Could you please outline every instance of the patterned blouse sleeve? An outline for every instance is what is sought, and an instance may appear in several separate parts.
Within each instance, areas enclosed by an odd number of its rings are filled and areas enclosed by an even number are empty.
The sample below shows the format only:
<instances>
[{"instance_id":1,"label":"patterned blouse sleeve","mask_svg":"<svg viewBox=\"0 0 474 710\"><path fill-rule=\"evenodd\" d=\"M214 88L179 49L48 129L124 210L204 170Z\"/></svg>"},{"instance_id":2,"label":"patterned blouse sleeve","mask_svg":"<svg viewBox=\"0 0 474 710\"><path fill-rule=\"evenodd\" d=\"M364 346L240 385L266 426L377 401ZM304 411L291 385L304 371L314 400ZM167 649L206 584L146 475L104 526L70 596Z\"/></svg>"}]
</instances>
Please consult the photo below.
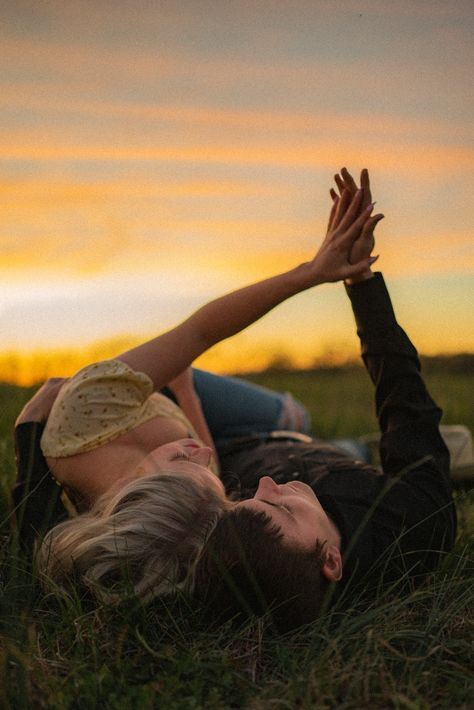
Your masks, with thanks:
<instances>
[{"instance_id":1,"label":"patterned blouse sleeve","mask_svg":"<svg viewBox=\"0 0 474 710\"><path fill-rule=\"evenodd\" d=\"M133 428L144 418L154 386L147 375L133 371L129 366L118 360L109 360L90 365L81 370L63 387L50 413L41 441L41 446L45 456L54 457L65 457L93 449L123 433Z\"/></svg>"}]
</instances>

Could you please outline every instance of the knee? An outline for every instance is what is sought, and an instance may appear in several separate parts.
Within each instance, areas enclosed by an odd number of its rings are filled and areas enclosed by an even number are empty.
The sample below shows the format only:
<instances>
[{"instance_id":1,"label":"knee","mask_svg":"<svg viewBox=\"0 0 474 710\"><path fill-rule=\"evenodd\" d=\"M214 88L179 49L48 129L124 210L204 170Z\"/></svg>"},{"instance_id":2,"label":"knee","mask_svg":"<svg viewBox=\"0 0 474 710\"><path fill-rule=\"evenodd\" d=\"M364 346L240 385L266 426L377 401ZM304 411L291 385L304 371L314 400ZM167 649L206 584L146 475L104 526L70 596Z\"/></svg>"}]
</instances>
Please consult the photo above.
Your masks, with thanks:
<instances>
[{"instance_id":1,"label":"knee","mask_svg":"<svg viewBox=\"0 0 474 710\"><path fill-rule=\"evenodd\" d=\"M311 423L311 418L309 413L307 410L301 403L294 399L290 393L285 393L282 403L282 409L278 420L277 427L279 429L307 433L310 431Z\"/></svg>"}]
</instances>

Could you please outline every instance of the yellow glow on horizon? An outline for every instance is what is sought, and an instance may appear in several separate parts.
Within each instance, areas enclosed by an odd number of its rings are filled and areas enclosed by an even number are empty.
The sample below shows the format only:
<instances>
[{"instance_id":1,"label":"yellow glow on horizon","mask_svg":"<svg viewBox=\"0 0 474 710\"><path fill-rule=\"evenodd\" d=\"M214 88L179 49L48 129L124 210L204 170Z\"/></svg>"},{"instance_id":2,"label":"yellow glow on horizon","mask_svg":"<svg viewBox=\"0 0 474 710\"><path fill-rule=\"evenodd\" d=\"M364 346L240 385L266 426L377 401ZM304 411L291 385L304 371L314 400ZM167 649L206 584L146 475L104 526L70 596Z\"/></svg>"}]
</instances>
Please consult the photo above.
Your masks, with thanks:
<instances>
[{"instance_id":1,"label":"yellow glow on horizon","mask_svg":"<svg viewBox=\"0 0 474 710\"><path fill-rule=\"evenodd\" d=\"M121 349L111 345L104 344L100 346L90 347L78 352L78 348L51 351L39 350L28 353L14 352L0 353L0 363L1 381L26 386L41 382L50 377L69 377L89 363L115 357ZM279 358L279 352L283 355L284 361L295 367L304 367L314 361L314 352L310 358L302 356L292 358L286 348L282 349L274 346L250 345L243 351L230 345L222 344L197 360L196 366L218 373L240 373L252 371L260 371ZM137 345L136 339L123 339L124 348Z\"/></svg>"},{"instance_id":2,"label":"yellow glow on horizon","mask_svg":"<svg viewBox=\"0 0 474 710\"><path fill-rule=\"evenodd\" d=\"M355 333L323 337L319 334L305 337L297 346L288 341L282 333L276 337L253 337L251 333L245 333L215 346L195 361L194 366L220 374L242 374L264 370L275 363L297 369L305 369L321 366L342 365L359 360L359 348ZM79 347L49 350L41 349L30 351L13 351L0 353L0 381L26 386L41 382L50 377L69 377L89 363L116 357L120 353L144 341L146 337L123 336ZM420 335L422 345L420 349L421 355L453 355L471 350L467 341L465 349L459 340L451 345L446 337L444 349L440 350L436 334L431 334L427 327Z\"/></svg>"}]
</instances>

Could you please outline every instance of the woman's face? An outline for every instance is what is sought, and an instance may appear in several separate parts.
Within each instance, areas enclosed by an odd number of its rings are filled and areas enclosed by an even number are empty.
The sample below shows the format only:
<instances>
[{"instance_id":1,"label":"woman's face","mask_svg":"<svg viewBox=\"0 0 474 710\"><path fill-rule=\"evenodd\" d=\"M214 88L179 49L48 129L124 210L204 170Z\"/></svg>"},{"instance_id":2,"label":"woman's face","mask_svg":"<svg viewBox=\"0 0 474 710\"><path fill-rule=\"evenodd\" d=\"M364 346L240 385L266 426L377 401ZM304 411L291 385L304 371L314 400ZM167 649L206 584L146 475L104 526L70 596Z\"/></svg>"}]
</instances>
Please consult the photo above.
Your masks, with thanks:
<instances>
[{"instance_id":1,"label":"woman's face","mask_svg":"<svg viewBox=\"0 0 474 710\"><path fill-rule=\"evenodd\" d=\"M194 439L188 438L168 443L155 449L142 459L135 470L134 477L150 476L162 472L167 474L182 473L189 475L192 479L213 488L221 495L225 494L224 486L218 477L208 468L213 453L211 448L202 445Z\"/></svg>"}]
</instances>

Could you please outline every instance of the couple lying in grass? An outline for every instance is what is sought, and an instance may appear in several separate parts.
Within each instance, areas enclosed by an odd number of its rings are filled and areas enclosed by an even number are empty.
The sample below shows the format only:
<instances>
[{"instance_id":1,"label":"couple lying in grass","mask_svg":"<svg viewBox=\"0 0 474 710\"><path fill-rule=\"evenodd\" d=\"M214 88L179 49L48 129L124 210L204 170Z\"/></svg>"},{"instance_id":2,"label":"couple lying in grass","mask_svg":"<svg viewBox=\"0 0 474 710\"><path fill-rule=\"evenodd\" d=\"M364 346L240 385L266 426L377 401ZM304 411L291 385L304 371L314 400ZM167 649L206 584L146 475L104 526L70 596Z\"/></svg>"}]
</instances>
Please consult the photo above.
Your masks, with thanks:
<instances>
[{"instance_id":1,"label":"couple lying in grass","mask_svg":"<svg viewBox=\"0 0 474 710\"><path fill-rule=\"evenodd\" d=\"M78 585L103 601L118 601L131 594L146 600L184 590L190 593L214 622L270 612L277 629L288 630L311 621L334 599L371 596L390 585L419 583L454 545L456 520L449 476L449 454L438 429L441 414L422 381L416 350L397 322L381 273L372 272L375 225L384 215L375 215L367 170L361 172L360 188L345 168L337 175L327 233L314 258L295 268L212 301L171 330L108 361L91 364L67 380L49 380L23 409L16 423L18 478L13 491L21 540L27 549L35 548L35 565L45 585L54 588ZM381 430L380 453L382 470L369 463L354 442L328 442L308 436L309 423L305 408L291 397L191 368L192 361L215 344L241 331L291 296L324 283L343 281L354 313L364 363L375 386L375 402ZM340 409L352 406L350 401L340 401Z\"/></svg>"}]
</instances>

